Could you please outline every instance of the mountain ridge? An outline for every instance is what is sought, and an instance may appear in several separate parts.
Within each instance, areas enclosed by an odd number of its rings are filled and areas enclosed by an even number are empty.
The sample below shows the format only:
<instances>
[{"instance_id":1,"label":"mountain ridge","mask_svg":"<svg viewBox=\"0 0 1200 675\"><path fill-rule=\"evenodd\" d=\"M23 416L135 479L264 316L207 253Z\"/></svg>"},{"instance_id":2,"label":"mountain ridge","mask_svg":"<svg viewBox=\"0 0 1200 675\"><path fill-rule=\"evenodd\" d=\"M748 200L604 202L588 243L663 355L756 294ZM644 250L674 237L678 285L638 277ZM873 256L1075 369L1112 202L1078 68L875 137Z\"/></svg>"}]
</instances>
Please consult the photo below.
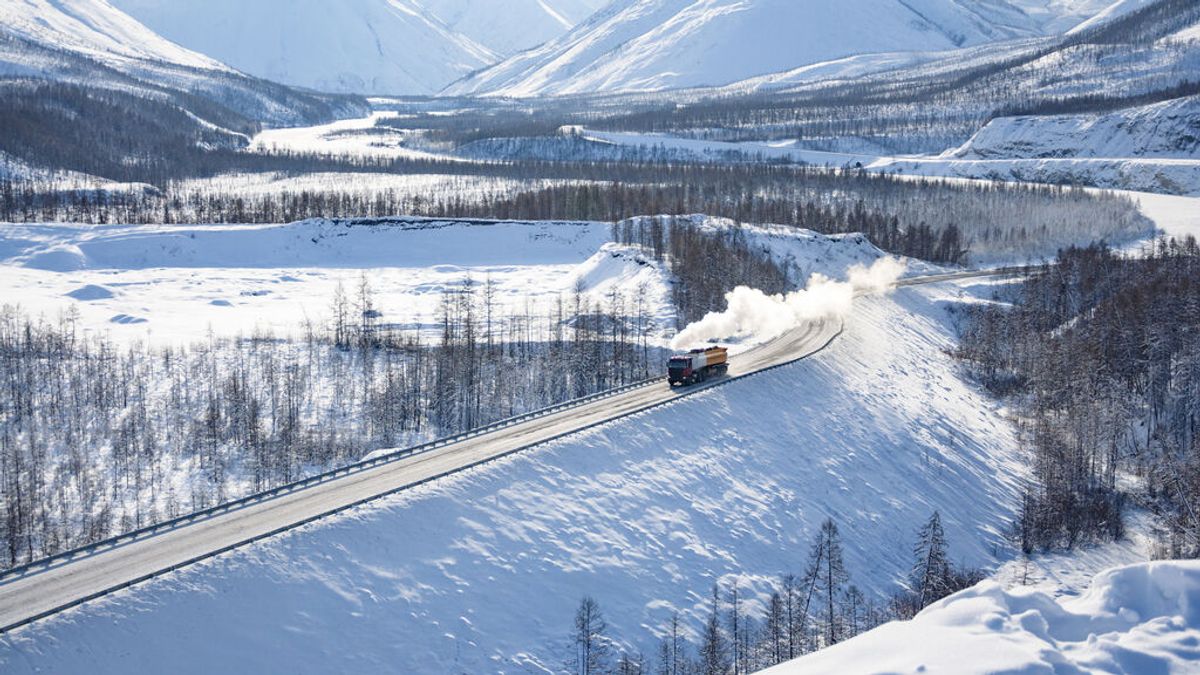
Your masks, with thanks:
<instances>
[{"instance_id":1,"label":"mountain ridge","mask_svg":"<svg viewBox=\"0 0 1200 675\"><path fill-rule=\"evenodd\" d=\"M941 51L1011 39L1062 33L1117 5L1140 6L1147 0L990 0L968 3L958 0L849 0L818 10L786 0L620 0L609 5L560 38L469 75L443 90L445 94L525 97L603 92L644 91L725 85L758 76L864 54L892 52Z\"/></svg>"}]
</instances>

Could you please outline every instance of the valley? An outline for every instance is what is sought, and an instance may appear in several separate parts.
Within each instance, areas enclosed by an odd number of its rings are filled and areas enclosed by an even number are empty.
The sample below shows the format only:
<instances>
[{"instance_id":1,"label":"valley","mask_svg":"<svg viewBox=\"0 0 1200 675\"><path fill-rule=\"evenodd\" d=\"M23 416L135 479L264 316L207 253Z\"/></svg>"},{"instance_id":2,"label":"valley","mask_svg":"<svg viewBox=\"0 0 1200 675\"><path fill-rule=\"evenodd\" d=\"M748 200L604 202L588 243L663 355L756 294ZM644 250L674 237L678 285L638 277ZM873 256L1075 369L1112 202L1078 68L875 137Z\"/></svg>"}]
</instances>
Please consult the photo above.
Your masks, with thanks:
<instances>
[{"instance_id":1,"label":"valley","mask_svg":"<svg viewBox=\"0 0 1200 675\"><path fill-rule=\"evenodd\" d=\"M3 672L501 672L737 675L752 672L1189 672L1196 664L1200 465L1200 295L1200 7L1190 0L511 0L264 1L28 0L0 4L0 642ZM667 385L666 363L727 347L730 371Z\"/></svg>"}]
</instances>

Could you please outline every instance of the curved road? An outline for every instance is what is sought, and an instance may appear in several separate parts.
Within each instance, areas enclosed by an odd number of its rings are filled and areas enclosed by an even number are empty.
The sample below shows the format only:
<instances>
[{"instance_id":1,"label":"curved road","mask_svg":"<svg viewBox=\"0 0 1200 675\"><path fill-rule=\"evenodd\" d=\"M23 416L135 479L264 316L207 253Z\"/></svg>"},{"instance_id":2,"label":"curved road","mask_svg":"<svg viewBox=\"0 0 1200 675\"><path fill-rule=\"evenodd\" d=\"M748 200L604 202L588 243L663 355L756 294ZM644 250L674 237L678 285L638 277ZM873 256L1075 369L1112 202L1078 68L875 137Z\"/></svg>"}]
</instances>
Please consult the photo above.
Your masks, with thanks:
<instances>
[{"instance_id":1,"label":"curved road","mask_svg":"<svg viewBox=\"0 0 1200 675\"><path fill-rule=\"evenodd\" d=\"M823 349L840 333L840 326L833 322L816 322L731 359L729 376L705 384L674 390L663 381L555 412L422 453L409 456L154 534L34 568L0 582L0 632L4 632L152 577L353 506L613 420L624 417L739 378L802 359ZM993 274L972 273L904 280L902 286Z\"/></svg>"}]
</instances>

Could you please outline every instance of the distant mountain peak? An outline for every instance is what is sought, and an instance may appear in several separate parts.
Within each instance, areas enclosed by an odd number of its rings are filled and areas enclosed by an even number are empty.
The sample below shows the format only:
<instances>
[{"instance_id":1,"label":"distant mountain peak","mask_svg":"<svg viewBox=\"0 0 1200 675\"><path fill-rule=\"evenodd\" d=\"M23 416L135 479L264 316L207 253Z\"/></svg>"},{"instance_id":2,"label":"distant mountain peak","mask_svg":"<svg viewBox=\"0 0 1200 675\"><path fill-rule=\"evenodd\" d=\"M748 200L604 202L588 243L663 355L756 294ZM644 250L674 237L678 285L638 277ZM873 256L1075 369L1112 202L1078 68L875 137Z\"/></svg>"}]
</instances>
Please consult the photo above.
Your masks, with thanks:
<instances>
[{"instance_id":1,"label":"distant mountain peak","mask_svg":"<svg viewBox=\"0 0 1200 675\"><path fill-rule=\"evenodd\" d=\"M449 94L485 94L528 96L726 85L743 79L860 54L946 50L994 41L1063 32L1113 5L1115 0L839 0L835 2L798 2L794 0L616 0L564 36L468 76L445 90ZM1142 3L1147 0L1116 0L1117 4Z\"/></svg>"},{"instance_id":2,"label":"distant mountain peak","mask_svg":"<svg viewBox=\"0 0 1200 675\"><path fill-rule=\"evenodd\" d=\"M245 72L282 83L332 92L374 94L432 94L462 76L499 61L506 55L561 35L575 22L588 17L598 0L346 0L111 0L115 5L171 40L218 59Z\"/></svg>"}]
</instances>

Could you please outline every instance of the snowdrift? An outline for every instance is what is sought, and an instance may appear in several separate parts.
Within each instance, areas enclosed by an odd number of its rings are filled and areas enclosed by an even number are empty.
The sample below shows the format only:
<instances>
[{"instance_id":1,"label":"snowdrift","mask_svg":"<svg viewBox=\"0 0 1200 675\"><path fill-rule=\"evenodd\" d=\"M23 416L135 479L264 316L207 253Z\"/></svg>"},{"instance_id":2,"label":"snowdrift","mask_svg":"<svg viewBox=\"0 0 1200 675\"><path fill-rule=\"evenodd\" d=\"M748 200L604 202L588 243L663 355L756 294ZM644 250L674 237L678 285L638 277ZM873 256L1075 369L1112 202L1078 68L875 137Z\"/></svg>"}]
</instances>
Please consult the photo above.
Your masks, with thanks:
<instances>
[{"instance_id":1,"label":"snowdrift","mask_svg":"<svg viewBox=\"0 0 1200 675\"><path fill-rule=\"evenodd\" d=\"M1200 668L1200 561L1142 563L1111 569L1096 576L1089 590L1078 598L1056 599L1039 591L1007 590L991 580L935 603L911 621L890 623L842 644L766 671L771 675L841 672L867 673L882 672L975 673L1009 672L1100 673L1187 673Z\"/></svg>"}]
</instances>

